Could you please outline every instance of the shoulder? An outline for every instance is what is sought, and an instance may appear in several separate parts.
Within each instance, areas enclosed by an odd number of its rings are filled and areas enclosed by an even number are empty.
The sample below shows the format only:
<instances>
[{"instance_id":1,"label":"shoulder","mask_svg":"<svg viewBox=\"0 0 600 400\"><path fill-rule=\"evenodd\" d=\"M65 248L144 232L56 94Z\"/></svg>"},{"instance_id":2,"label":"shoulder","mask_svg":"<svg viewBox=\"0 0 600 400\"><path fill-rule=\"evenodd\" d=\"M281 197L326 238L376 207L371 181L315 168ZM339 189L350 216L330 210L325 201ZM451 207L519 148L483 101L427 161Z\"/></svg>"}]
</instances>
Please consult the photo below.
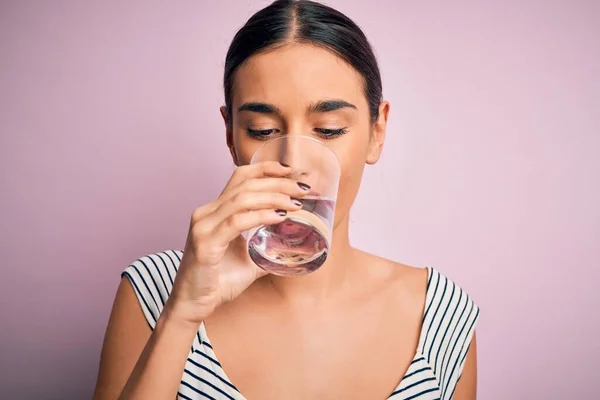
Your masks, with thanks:
<instances>
[{"instance_id":1,"label":"shoulder","mask_svg":"<svg viewBox=\"0 0 600 400\"><path fill-rule=\"evenodd\" d=\"M428 327L432 325L446 325L455 323L460 319L465 319L467 315L469 320L474 326L479 314L479 308L467 292L456 283L432 267L413 267L389 261L388 262L393 269L391 282L395 292L403 295L403 301L415 302L421 313L423 326Z\"/></svg>"},{"instance_id":2,"label":"shoulder","mask_svg":"<svg viewBox=\"0 0 600 400\"><path fill-rule=\"evenodd\" d=\"M421 330L419 342L419 351L431 365L441 364L434 370L444 368L450 363L456 364L454 369L460 373L465 356L471 343L480 312L478 306L465 290L452 280L441 273L436 269L429 267L413 267L397 263L389 260L380 259L374 263L381 266L382 275L387 277L387 281L392 283L388 286L395 299L412 310L421 322Z\"/></svg>"},{"instance_id":3,"label":"shoulder","mask_svg":"<svg viewBox=\"0 0 600 400\"><path fill-rule=\"evenodd\" d=\"M436 269L429 267L416 267L403 264L360 251L354 256L360 265L369 265L369 277L374 283L378 293L386 292L391 294L393 298L405 304L409 303L413 304L422 317L424 325L432 323L442 324L459 317L452 313L465 307L474 316L478 316L479 308L464 289Z\"/></svg>"},{"instance_id":4,"label":"shoulder","mask_svg":"<svg viewBox=\"0 0 600 400\"><path fill-rule=\"evenodd\" d=\"M358 253L360 254L357 258L362 265L368 265L369 276L375 283L374 287L377 294L387 293L393 301L402 306L402 308L414 310L418 315L422 315L425 301L429 277L429 273L427 268L411 266L370 254L366 253Z\"/></svg>"},{"instance_id":5,"label":"shoulder","mask_svg":"<svg viewBox=\"0 0 600 400\"><path fill-rule=\"evenodd\" d=\"M150 254L140 258L131 263L121 274L122 278L128 279L132 286L145 316L150 326L154 327L171 292L173 284L182 256L182 252L177 250L169 250L158 253Z\"/></svg>"}]
</instances>

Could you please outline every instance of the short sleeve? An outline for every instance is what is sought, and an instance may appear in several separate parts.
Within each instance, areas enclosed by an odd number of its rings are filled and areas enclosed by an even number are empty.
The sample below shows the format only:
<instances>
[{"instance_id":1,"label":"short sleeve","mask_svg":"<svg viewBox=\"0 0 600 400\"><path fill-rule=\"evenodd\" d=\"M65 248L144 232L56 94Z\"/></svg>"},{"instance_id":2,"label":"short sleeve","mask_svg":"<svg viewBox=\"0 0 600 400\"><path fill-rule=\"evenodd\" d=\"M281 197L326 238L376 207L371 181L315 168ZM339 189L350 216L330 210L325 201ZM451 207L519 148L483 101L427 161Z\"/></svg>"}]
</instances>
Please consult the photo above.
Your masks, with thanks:
<instances>
[{"instance_id":1,"label":"short sleeve","mask_svg":"<svg viewBox=\"0 0 600 400\"><path fill-rule=\"evenodd\" d=\"M452 398L455 388L461 376L479 316L479 308L466 292L449 279L432 269L428 286L427 304L423 322L422 334L420 344L424 356L431 367L439 383L442 394L441 399L448 400Z\"/></svg>"},{"instance_id":2,"label":"short sleeve","mask_svg":"<svg viewBox=\"0 0 600 400\"><path fill-rule=\"evenodd\" d=\"M164 252L148 255L138 259L129 265L121 274L121 278L127 278L132 285L135 293L144 315L150 327L154 329L157 321L171 292L175 276L180 263L182 254L180 251L170 250Z\"/></svg>"}]
</instances>

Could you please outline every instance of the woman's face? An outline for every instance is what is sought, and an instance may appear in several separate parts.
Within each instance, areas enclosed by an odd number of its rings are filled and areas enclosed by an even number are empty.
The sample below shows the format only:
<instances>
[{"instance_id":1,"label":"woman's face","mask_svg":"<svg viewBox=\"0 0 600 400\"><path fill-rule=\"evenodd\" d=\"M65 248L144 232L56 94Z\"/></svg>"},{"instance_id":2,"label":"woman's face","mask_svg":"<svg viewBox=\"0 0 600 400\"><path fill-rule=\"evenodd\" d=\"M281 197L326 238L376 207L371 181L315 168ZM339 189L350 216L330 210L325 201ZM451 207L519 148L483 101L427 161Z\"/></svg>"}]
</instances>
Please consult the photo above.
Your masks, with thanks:
<instances>
[{"instance_id":1,"label":"woman's face","mask_svg":"<svg viewBox=\"0 0 600 400\"><path fill-rule=\"evenodd\" d=\"M290 44L251 57L235 72L231 108L232 120L227 129L227 141L236 165L244 165L249 163L255 151L269 139L287 135L304 135L317 139L336 153L341 165L341 173L336 210L335 226L346 216L357 194L365 165L375 163L378 159L382 148L389 105L385 102L381 104L379 119L373 124L371 120L362 77L356 70L330 51L313 45ZM226 112L223 108L222 113L227 122Z\"/></svg>"}]
</instances>

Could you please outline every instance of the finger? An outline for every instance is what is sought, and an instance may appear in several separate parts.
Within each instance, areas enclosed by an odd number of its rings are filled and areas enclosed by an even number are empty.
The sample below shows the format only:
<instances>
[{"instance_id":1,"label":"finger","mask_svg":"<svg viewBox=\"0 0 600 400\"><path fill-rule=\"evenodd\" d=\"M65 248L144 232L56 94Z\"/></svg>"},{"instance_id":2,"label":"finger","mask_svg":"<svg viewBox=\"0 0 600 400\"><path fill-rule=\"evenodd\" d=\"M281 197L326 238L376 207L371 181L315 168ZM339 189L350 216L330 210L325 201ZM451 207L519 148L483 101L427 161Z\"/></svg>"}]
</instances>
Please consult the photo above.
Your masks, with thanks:
<instances>
[{"instance_id":1,"label":"finger","mask_svg":"<svg viewBox=\"0 0 600 400\"><path fill-rule=\"evenodd\" d=\"M292 179L286 178L260 178L256 179L250 179L245 181L228 192L223 194L219 200L223 203L242 193L251 192L251 193L268 192L275 192L284 194L296 198L301 198L307 195L310 190L310 186Z\"/></svg>"},{"instance_id":2,"label":"finger","mask_svg":"<svg viewBox=\"0 0 600 400\"><path fill-rule=\"evenodd\" d=\"M231 215L217 226L213 237L217 245L224 246L228 244L242 233L256 227L263 225L271 225L283 222L286 218L287 212L283 210L262 209L262 210L245 212Z\"/></svg>"},{"instance_id":3,"label":"finger","mask_svg":"<svg viewBox=\"0 0 600 400\"><path fill-rule=\"evenodd\" d=\"M293 197L302 197L308 193L311 188L306 185L290 179L283 178L291 173L291 168L282 166L279 162L266 162L240 167L237 169L243 172L236 178L232 177L227 187L223 191L218 199L196 210L192 222L197 221L215 211L219 206L233 197L245 191L260 192L274 192L279 191ZM235 185L239 177L249 176L249 178L241 180L239 184Z\"/></svg>"},{"instance_id":4,"label":"finger","mask_svg":"<svg viewBox=\"0 0 600 400\"><path fill-rule=\"evenodd\" d=\"M291 173L292 169L276 161L267 161L253 164L241 166L236 169L224 189L223 193L249 179L253 179L265 177L283 177Z\"/></svg>"},{"instance_id":5,"label":"finger","mask_svg":"<svg viewBox=\"0 0 600 400\"><path fill-rule=\"evenodd\" d=\"M217 225L232 215L247 211L254 211L266 209L276 210L293 211L299 210L303 204L301 200L282 193L254 192L242 192L237 194L217 208L214 213L207 217L211 219L207 222Z\"/></svg>"},{"instance_id":6,"label":"finger","mask_svg":"<svg viewBox=\"0 0 600 400\"><path fill-rule=\"evenodd\" d=\"M301 200L282 193L244 192L233 196L230 200L218 205L214 202L206 206L200 207L193 216L190 230L193 237L206 239L211 237L218 226L228 220L233 216L242 212L268 210L283 212L299 210L303 204ZM206 211L208 206L212 207L212 211L208 215Z\"/></svg>"},{"instance_id":7,"label":"finger","mask_svg":"<svg viewBox=\"0 0 600 400\"><path fill-rule=\"evenodd\" d=\"M191 225L192 225L201 220L213 212L220 206L221 202L216 200L211 202L197 208L193 212L191 218Z\"/></svg>"}]
</instances>

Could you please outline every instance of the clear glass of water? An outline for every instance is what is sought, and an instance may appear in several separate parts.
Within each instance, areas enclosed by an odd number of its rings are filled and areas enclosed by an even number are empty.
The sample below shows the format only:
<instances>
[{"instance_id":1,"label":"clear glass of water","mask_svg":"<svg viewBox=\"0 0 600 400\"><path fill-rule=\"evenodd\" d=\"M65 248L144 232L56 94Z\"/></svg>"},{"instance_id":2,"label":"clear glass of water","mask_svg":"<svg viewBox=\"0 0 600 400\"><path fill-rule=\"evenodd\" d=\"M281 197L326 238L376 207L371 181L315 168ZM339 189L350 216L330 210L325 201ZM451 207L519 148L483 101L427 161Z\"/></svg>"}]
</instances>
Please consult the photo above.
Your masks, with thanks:
<instances>
[{"instance_id":1,"label":"clear glass of water","mask_svg":"<svg viewBox=\"0 0 600 400\"><path fill-rule=\"evenodd\" d=\"M293 276L304 275L314 271L323 265L330 252L337 194L341 170L339 161L335 153L319 140L306 136L289 134L268 141L255 152L250 164L267 161L277 161L292 168L292 172L289 177L310 186L309 194L302 198L303 206L299 211L288 212L285 220L278 224L254 228L245 234L249 256L259 267L273 274L283 276Z\"/></svg>"}]
</instances>

